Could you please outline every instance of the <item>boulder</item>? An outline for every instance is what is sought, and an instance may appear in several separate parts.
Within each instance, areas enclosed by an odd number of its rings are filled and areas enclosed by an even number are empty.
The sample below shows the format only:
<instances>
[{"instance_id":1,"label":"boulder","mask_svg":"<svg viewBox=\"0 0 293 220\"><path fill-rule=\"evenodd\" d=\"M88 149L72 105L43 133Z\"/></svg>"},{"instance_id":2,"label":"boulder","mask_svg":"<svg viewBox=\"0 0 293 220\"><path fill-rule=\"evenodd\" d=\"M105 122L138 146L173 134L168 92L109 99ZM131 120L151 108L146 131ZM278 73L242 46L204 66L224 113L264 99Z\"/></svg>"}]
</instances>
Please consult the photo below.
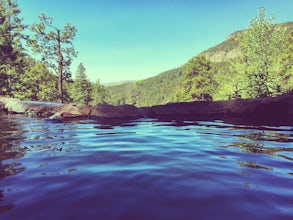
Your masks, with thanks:
<instances>
[{"instance_id":1,"label":"boulder","mask_svg":"<svg viewBox=\"0 0 293 220\"><path fill-rule=\"evenodd\" d=\"M293 92L276 97L271 97L252 99L241 99L225 101L203 101L176 103L171 103L164 105L138 108L131 105L124 105L116 106L105 104L101 104L94 106L78 106L74 104L47 103L43 102L24 102L17 99L0 96L0 112L7 111L13 113L27 114L25 115L56 119L61 118L94 117L113 118L126 118L153 117L184 117L191 116L199 118L216 117L219 119L225 117L243 117L271 119L281 119L293 118Z\"/></svg>"},{"instance_id":2,"label":"boulder","mask_svg":"<svg viewBox=\"0 0 293 220\"><path fill-rule=\"evenodd\" d=\"M80 111L78 106L72 103L68 104L65 104L58 109L54 114L49 117L51 119L57 119L68 118L72 118L76 117L83 116L83 112Z\"/></svg>"},{"instance_id":3,"label":"boulder","mask_svg":"<svg viewBox=\"0 0 293 220\"><path fill-rule=\"evenodd\" d=\"M40 117L45 118L49 117L53 115L60 109L63 104L61 106L58 102L58 105L57 103L53 105L54 104L50 104L39 102L41 103L34 102L36 103L25 102L25 104L27 107L27 109L25 113L27 115L35 117Z\"/></svg>"},{"instance_id":4,"label":"boulder","mask_svg":"<svg viewBox=\"0 0 293 220\"><path fill-rule=\"evenodd\" d=\"M19 114L23 114L28 110L28 106L20 101L19 99L11 98L6 98L5 101L5 110L6 108L8 112L13 113Z\"/></svg>"},{"instance_id":5,"label":"boulder","mask_svg":"<svg viewBox=\"0 0 293 220\"><path fill-rule=\"evenodd\" d=\"M162 105L150 107L152 111L146 111L151 113L151 116L171 116L192 115L206 115L223 114L223 109L222 104L221 102L205 101L197 101L193 102L172 103L165 104L167 105Z\"/></svg>"},{"instance_id":6,"label":"boulder","mask_svg":"<svg viewBox=\"0 0 293 220\"><path fill-rule=\"evenodd\" d=\"M16 114L24 114L29 116L38 117L48 117L54 114L60 107L61 106L57 103L36 102L24 101L20 101L19 99L0 96L0 101L2 104L2 108L0 104L0 109L9 113Z\"/></svg>"},{"instance_id":7,"label":"boulder","mask_svg":"<svg viewBox=\"0 0 293 220\"><path fill-rule=\"evenodd\" d=\"M150 107L151 110L146 110L146 112L150 113L152 117L169 116L195 116L202 117L211 116L220 118L223 117L227 117L231 116L236 117L245 117L274 118L278 118L293 117L293 92L276 97L272 97L249 99L242 99L223 101L199 101L193 102L175 103L171 103L164 105Z\"/></svg>"},{"instance_id":8,"label":"boulder","mask_svg":"<svg viewBox=\"0 0 293 220\"><path fill-rule=\"evenodd\" d=\"M126 105L116 106L105 104L100 104L92 107L90 106L81 106L79 107L73 104L67 104L60 108L55 114L50 117L52 119L68 118L89 117L108 117L118 118L129 117L139 117L143 116L143 115L139 108L135 107L136 106Z\"/></svg>"},{"instance_id":9,"label":"boulder","mask_svg":"<svg viewBox=\"0 0 293 220\"><path fill-rule=\"evenodd\" d=\"M90 114L91 116L104 117L138 117L143 116L143 115L139 108L136 107L131 105L124 105L116 106L105 104L100 104L93 107Z\"/></svg>"}]
</instances>

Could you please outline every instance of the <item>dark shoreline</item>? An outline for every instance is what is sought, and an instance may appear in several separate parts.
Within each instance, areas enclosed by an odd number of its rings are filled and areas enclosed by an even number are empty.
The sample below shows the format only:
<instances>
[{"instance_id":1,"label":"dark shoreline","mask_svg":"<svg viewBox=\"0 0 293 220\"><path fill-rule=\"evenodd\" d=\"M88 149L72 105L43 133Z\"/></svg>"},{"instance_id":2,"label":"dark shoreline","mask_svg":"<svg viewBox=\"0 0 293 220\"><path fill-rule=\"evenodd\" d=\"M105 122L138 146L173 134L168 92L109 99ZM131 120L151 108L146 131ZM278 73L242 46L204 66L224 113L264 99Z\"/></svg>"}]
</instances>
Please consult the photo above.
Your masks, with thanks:
<instances>
[{"instance_id":1,"label":"dark shoreline","mask_svg":"<svg viewBox=\"0 0 293 220\"><path fill-rule=\"evenodd\" d=\"M51 119L64 119L68 120L77 119L93 119L104 118L110 120L116 120L120 118L130 119L137 118L156 118L160 120L176 120L180 121L192 119L193 120L211 120L240 121L248 123L275 122L281 122L289 125L293 125L293 92L276 97L271 97L252 99L242 99L223 101L202 101L175 103L169 103L165 105L161 105L149 107L137 107L130 105L115 106L104 104L100 104L96 106L77 106L73 104L50 104L39 102L26 102L11 98L0 96L0 111L3 114L21 114L27 116Z\"/></svg>"}]
</instances>

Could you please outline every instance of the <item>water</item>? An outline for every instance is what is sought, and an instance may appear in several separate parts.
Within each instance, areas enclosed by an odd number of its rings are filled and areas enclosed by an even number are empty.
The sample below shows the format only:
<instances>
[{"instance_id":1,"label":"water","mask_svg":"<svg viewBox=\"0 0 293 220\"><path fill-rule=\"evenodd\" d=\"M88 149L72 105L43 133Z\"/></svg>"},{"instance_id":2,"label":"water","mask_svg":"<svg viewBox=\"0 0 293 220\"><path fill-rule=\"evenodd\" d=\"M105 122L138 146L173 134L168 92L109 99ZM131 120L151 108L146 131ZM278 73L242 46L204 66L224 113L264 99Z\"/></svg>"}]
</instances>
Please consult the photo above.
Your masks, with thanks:
<instances>
[{"instance_id":1,"label":"water","mask_svg":"<svg viewBox=\"0 0 293 220\"><path fill-rule=\"evenodd\" d=\"M27 118L16 116L1 116L0 124L0 219L112 219L133 219L137 220L162 219L172 220L221 219L293 219L293 127L285 124L262 126L226 123L222 121L169 120L143 119L128 121L78 120L66 122Z\"/></svg>"}]
</instances>

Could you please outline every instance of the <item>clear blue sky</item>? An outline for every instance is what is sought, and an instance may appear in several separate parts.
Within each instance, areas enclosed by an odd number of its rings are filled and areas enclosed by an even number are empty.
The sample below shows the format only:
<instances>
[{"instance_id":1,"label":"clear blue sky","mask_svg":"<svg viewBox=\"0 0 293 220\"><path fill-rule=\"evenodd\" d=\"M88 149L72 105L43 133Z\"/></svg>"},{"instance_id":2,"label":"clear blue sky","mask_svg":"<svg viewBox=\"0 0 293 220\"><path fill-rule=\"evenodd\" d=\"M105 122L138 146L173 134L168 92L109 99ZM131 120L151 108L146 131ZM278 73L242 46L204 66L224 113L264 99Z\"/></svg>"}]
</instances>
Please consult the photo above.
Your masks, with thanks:
<instances>
[{"instance_id":1,"label":"clear blue sky","mask_svg":"<svg viewBox=\"0 0 293 220\"><path fill-rule=\"evenodd\" d=\"M232 0L112 0L18 0L25 24L31 24L38 20L38 15L43 12L47 15L53 17L55 25L61 27L68 22L76 26L78 31L74 43L79 54L72 66L73 76L76 71L78 64L82 62L86 69L86 73L91 80L100 79L102 83L115 82L125 80L138 80L154 76L164 71L180 66L193 56L223 41L232 32L243 29L248 25L249 21L257 15L258 7L263 5L267 10L268 15L276 14L276 22L293 21L293 0L248 0L242 1Z\"/></svg>"}]
</instances>

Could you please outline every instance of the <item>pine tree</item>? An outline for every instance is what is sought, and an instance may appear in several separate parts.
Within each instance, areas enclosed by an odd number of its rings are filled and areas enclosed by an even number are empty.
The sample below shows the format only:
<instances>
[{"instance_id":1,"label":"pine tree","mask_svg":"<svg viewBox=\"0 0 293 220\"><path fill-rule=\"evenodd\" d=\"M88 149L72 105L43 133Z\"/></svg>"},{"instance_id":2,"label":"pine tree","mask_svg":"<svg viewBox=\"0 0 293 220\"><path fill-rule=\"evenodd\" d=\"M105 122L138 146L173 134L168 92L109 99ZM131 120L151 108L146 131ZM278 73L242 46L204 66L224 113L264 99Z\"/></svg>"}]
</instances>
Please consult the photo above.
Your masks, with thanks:
<instances>
[{"instance_id":1,"label":"pine tree","mask_svg":"<svg viewBox=\"0 0 293 220\"><path fill-rule=\"evenodd\" d=\"M89 104L91 100L91 96L92 88L90 81L88 80L86 75L85 72L85 68L82 63L80 63L77 69L76 76L76 78L73 85L74 86L73 91L73 101L78 104L83 104L87 105Z\"/></svg>"},{"instance_id":2,"label":"pine tree","mask_svg":"<svg viewBox=\"0 0 293 220\"><path fill-rule=\"evenodd\" d=\"M60 102L64 102L63 80L67 80L71 78L70 67L73 57L76 57L77 55L73 45L73 40L75 36L76 32L76 28L68 23L62 29L56 28L53 24L53 18L49 17L44 14L39 15L40 23L35 23L30 27L34 34L34 39L29 42L34 51L42 54L42 60L47 67L53 69L58 75L58 84L59 96Z\"/></svg>"}]
</instances>

